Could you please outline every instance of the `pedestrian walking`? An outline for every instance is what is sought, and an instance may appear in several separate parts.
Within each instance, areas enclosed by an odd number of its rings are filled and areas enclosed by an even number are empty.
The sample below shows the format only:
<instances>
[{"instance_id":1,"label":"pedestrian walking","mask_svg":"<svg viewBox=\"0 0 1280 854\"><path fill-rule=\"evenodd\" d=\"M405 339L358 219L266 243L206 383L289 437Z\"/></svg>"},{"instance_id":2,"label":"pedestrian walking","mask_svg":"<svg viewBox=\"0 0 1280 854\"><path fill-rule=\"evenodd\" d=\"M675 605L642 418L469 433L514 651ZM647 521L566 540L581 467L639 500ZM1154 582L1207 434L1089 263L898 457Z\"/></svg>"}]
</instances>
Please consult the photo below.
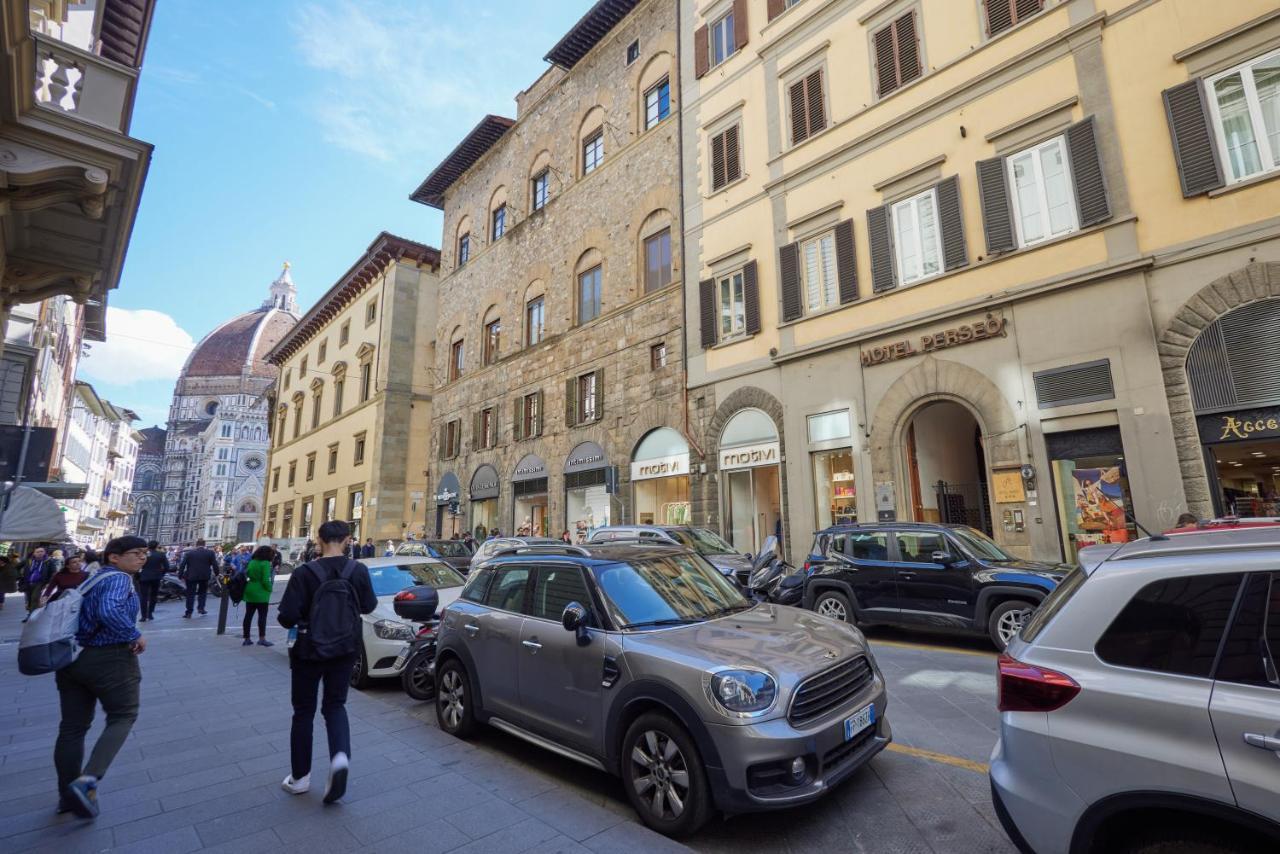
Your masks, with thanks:
<instances>
[{"instance_id":1,"label":"pedestrian walking","mask_svg":"<svg viewBox=\"0 0 1280 854\"><path fill-rule=\"evenodd\" d=\"M316 545L312 540L308 539L305 544L302 556L302 560L304 563L309 562L317 557Z\"/></svg>"},{"instance_id":2,"label":"pedestrian walking","mask_svg":"<svg viewBox=\"0 0 1280 854\"><path fill-rule=\"evenodd\" d=\"M0 610L4 607L6 595L17 591L21 572L21 563L17 554L12 551L0 559Z\"/></svg>"},{"instance_id":3,"label":"pedestrian walking","mask_svg":"<svg viewBox=\"0 0 1280 854\"><path fill-rule=\"evenodd\" d=\"M366 541L361 550L360 557L364 559L372 558L376 556L376 547L372 538L370 536Z\"/></svg>"},{"instance_id":4,"label":"pedestrian walking","mask_svg":"<svg viewBox=\"0 0 1280 854\"><path fill-rule=\"evenodd\" d=\"M564 529L560 538L564 543L568 544L572 544L572 537L569 530Z\"/></svg>"},{"instance_id":5,"label":"pedestrian walking","mask_svg":"<svg viewBox=\"0 0 1280 854\"><path fill-rule=\"evenodd\" d=\"M167 555L160 549L157 541L153 540L147 544L148 556L138 576L141 612L140 621L153 620L160 586L165 574L171 571L171 566Z\"/></svg>"},{"instance_id":6,"label":"pedestrian walking","mask_svg":"<svg viewBox=\"0 0 1280 854\"><path fill-rule=\"evenodd\" d=\"M39 596L52 575L53 567L44 547L36 547L31 553L30 557L23 567L20 578L20 589L26 594L27 616L23 619L24 624L29 619L30 615L39 605Z\"/></svg>"},{"instance_id":7,"label":"pedestrian walking","mask_svg":"<svg viewBox=\"0 0 1280 854\"><path fill-rule=\"evenodd\" d=\"M88 577L84 570L83 553L74 553L69 557L65 558L62 568L55 572L41 593L40 600L41 608L51 599L64 590L77 587Z\"/></svg>"},{"instance_id":8,"label":"pedestrian walking","mask_svg":"<svg viewBox=\"0 0 1280 854\"><path fill-rule=\"evenodd\" d=\"M219 559L216 552L207 548L205 539L197 539L195 548L187 550L183 555L179 568L179 574L187 583L185 618L192 618L193 608L197 606L199 614L206 615L206 602L209 582L219 565Z\"/></svg>"},{"instance_id":9,"label":"pedestrian walking","mask_svg":"<svg viewBox=\"0 0 1280 854\"><path fill-rule=\"evenodd\" d=\"M258 645L268 647L275 645L266 639L266 627L268 608L274 580L274 571L271 563L274 553L272 547L265 545L259 547L253 552L245 570L247 581L243 595L246 611L243 624L243 646L251 646L253 642L250 637L250 630L254 615L258 616Z\"/></svg>"},{"instance_id":10,"label":"pedestrian walking","mask_svg":"<svg viewBox=\"0 0 1280 854\"><path fill-rule=\"evenodd\" d=\"M102 554L103 566L97 571L108 574L89 587L81 604L76 640L82 651L72 663L55 673L60 700L61 718L54 754L59 796L58 812L73 811L87 819L99 814L98 786L131 730L139 712L141 672L137 658L147 646L135 623L140 605L132 580L147 558L146 540L128 535L108 542ZM83 764L85 736L92 725L97 704L101 704L107 720L87 763Z\"/></svg>"},{"instance_id":11,"label":"pedestrian walking","mask_svg":"<svg viewBox=\"0 0 1280 854\"><path fill-rule=\"evenodd\" d=\"M383 553L383 556L388 557L394 556L396 548L396 543L392 540L388 540Z\"/></svg>"},{"instance_id":12,"label":"pedestrian walking","mask_svg":"<svg viewBox=\"0 0 1280 854\"><path fill-rule=\"evenodd\" d=\"M295 795L309 791L317 692L323 683L323 698L320 709L325 720L330 757L330 771L323 802L332 804L344 795L351 752L349 724L345 704L358 646L362 641L362 615L374 611L377 602L366 565L342 556L343 548L352 540L348 523L333 519L320 525L321 557L294 571L279 606L278 619L283 627L297 631L289 650L292 680L291 771L281 784L285 791Z\"/></svg>"}]
</instances>

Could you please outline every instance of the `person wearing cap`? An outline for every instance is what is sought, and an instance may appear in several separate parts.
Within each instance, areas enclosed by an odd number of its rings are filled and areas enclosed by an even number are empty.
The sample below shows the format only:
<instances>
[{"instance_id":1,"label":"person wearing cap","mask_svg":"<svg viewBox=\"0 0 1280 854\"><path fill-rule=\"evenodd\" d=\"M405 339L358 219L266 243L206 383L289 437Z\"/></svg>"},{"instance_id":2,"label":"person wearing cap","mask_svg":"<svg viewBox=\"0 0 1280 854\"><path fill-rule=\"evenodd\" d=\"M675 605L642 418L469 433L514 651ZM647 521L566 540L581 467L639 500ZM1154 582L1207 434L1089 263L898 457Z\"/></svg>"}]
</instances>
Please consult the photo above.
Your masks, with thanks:
<instances>
[{"instance_id":1,"label":"person wearing cap","mask_svg":"<svg viewBox=\"0 0 1280 854\"><path fill-rule=\"evenodd\" d=\"M58 812L73 811L84 819L98 816L98 786L135 723L139 711L141 674L138 659L147 646L136 626L140 606L133 580L148 557L147 541L134 535L112 539L101 553L101 567L89 580L80 609L76 642L83 649L73 662L55 673L60 700L61 718L54 754L59 796ZM84 764L85 737L92 724L98 703L106 714L106 725L93 748L88 763Z\"/></svg>"}]
</instances>

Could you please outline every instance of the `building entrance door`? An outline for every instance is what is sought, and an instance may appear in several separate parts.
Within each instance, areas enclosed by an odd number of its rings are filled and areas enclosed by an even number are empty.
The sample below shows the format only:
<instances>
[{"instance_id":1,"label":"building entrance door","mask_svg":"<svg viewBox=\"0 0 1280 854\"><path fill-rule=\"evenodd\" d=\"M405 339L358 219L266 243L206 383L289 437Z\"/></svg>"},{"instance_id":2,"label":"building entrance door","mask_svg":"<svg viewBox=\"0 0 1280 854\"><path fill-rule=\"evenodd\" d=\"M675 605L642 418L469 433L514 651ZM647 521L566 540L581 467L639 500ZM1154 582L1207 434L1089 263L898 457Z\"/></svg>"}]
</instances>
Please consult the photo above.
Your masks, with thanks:
<instances>
[{"instance_id":1,"label":"building entrance door","mask_svg":"<svg viewBox=\"0 0 1280 854\"><path fill-rule=\"evenodd\" d=\"M908 427L906 449L908 485L914 521L968 525L993 536L985 457L980 427L971 412L960 404L948 401L928 403L917 411Z\"/></svg>"}]
</instances>

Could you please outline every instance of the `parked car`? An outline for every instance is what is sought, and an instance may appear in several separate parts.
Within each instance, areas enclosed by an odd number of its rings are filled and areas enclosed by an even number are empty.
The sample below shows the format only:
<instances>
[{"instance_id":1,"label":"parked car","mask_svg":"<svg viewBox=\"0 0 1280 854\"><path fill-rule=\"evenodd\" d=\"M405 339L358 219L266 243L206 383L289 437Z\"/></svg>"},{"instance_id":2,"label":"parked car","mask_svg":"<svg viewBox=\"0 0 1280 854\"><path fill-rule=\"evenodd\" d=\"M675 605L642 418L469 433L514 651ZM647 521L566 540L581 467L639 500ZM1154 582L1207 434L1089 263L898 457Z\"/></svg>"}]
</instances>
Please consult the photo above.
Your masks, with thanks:
<instances>
[{"instance_id":1,"label":"parked car","mask_svg":"<svg viewBox=\"0 0 1280 854\"><path fill-rule=\"evenodd\" d=\"M446 563L464 575L468 573L472 559L472 553L462 540L419 540L402 542L395 550L395 556L420 556L431 557Z\"/></svg>"},{"instance_id":2,"label":"parked car","mask_svg":"<svg viewBox=\"0 0 1280 854\"><path fill-rule=\"evenodd\" d=\"M1214 854L1280 851L1280 684L1275 655L1280 652L1280 530L1273 527L1149 538L1118 546L1095 546L1080 552L1080 567L1069 575L1013 640L999 662L1000 736L989 767L994 806L1009 836L1023 851L1140 854L1175 851Z\"/></svg>"},{"instance_id":3,"label":"parked car","mask_svg":"<svg viewBox=\"0 0 1280 854\"><path fill-rule=\"evenodd\" d=\"M363 616L363 640L351 678L352 687L365 688L373 678L398 677L405 661L396 662L400 652L416 638L417 628L397 615L394 605L396 594L416 586L424 585L436 588L441 608L456 599L467 581L460 573L441 561L413 556L395 556L362 560L368 568L374 591L378 598L378 607L371 613Z\"/></svg>"},{"instance_id":4,"label":"parked car","mask_svg":"<svg viewBox=\"0 0 1280 854\"><path fill-rule=\"evenodd\" d=\"M817 533L806 566L804 607L834 619L861 624L888 624L986 634L1001 651L1027 618L1070 570L1068 566L1023 560L1008 553L987 536L968 526L919 523L839 525Z\"/></svg>"},{"instance_id":5,"label":"parked car","mask_svg":"<svg viewBox=\"0 0 1280 854\"><path fill-rule=\"evenodd\" d=\"M663 834L681 836L695 832L715 810L735 813L794 806L822 796L890 743L884 679L857 628L793 608L751 602L703 557L688 549L636 545L559 545L515 547L475 565L464 592L442 612L434 667L437 717L443 731L466 739L482 722L581 763L618 775L642 821Z\"/></svg>"},{"instance_id":6,"label":"parked car","mask_svg":"<svg viewBox=\"0 0 1280 854\"><path fill-rule=\"evenodd\" d=\"M488 539L479 544L472 558L472 566L492 557L501 551L527 546L540 545L564 545L563 541L542 537L530 537L509 536Z\"/></svg>"},{"instance_id":7,"label":"parked car","mask_svg":"<svg viewBox=\"0 0 1280 854\"><path fill-rule=\"evenodd\" d=\"M589 542L600 543L621 540L645 540L666 541L697 552L724 574L734 580L740 588L747 589L752 569L752 555L741 553L717 534L707 528L688 526L618 525L599 528L592 532Z\"/></svg>"}]
</instances>

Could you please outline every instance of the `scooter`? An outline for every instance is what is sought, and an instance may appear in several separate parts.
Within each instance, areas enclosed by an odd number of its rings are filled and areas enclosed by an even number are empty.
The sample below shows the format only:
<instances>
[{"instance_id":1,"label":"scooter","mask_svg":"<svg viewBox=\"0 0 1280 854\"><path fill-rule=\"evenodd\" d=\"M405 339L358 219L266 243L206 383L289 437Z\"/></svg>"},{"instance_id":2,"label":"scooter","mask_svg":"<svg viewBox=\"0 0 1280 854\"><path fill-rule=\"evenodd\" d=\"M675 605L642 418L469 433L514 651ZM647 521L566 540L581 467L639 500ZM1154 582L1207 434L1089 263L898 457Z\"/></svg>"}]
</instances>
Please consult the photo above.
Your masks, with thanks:
<instances>
[{"instance_id":1,"label":"scooter","mask_svg":"<svg viewBox=\"0 0 1280 854\"><path fill-rule=\"evenodd\" d=\"M186 583L175 573L170 572L163 576L157 596L157 602L163 602L177 600L185 600L187 591Z\"/></svg>"},{"instance_id":2,"label":"scooter","mask_svg":"<svg viewBox=\"0 0 1280 854\"><path fill-rule=\"evenodd\" d=\"M783 560L777 538L772 535L765 540L753 561L747 584L749 595L757 601L796 606L802 603L805 575Z\"/></svg>"},{"instance_id":3,"label":"scooter","mask_svg":"<svg viewBox=\"0 0 1280 854\"><path fill-rule=\"evenodd\" d=\"M405 646L397 656L396 667L402 667L401 674L402 687L411 698L421 701L432 700L435 695L434 678L430 671L436 652L438 630L440 622L435 616L438 605L438 593L433 587L423 585L409 588L397 594L393 602L393 607L397 615L404 619L420 624L415 639Z\"/></svg>"}]
</instances>

